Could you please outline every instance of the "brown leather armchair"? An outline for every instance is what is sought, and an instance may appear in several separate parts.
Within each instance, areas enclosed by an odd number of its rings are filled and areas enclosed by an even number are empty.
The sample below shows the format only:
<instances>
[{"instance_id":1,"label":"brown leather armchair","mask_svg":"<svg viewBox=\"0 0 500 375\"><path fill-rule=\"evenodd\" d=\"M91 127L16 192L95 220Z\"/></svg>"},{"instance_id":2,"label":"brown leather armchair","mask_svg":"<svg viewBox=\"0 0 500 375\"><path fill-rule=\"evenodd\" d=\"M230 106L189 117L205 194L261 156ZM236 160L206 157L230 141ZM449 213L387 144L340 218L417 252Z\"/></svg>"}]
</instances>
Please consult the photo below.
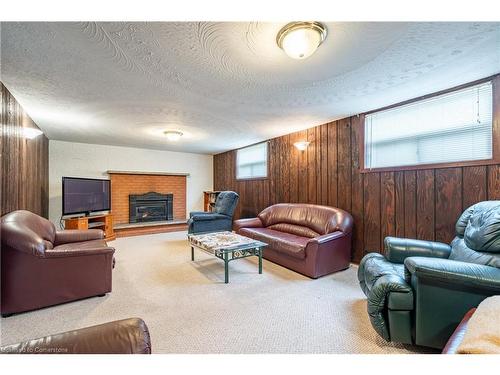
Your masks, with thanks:
<instances>
[{"instance_id":1,"label":"brown leather armchair","mask_svg":"<svg viewBox=\"0 0 500 375\"><path fill-rule=\"evenodd\" d=\"M138 318L131 318L117 321L48 336L19 343L0 347L0 354L151 354L151 342L148 328L143 320Z\"/></svg>"},{"instance_id":2,"label":"brown leather armchair","mask_svg":"<svg viewBox=\"0 0 500 375\"><path fill-rule=\"evenodd\" d=\"M353 222L352 216L344 210L332 207L308 204L276 204L265 209L255 218L238 220L234 222L233 228L237 233L263 242L268 244L263 253L264 258L312 278L315 278L348 268L351 258L351 237Z\"/></svg>"},{"instance_id":3,"label":"brown leather armchair","mask_svg":"<svg viewBox=\"0 0 500 375\"><path fill-rule=\"evenodd\" d=\"M1 220L1 315L5 316L93 296L102 295L111 291L114 248L107 246L102 230L56 230L54 225L48 220L28 211L20 210L4 215Z\"/></svg>"}]
</instances>

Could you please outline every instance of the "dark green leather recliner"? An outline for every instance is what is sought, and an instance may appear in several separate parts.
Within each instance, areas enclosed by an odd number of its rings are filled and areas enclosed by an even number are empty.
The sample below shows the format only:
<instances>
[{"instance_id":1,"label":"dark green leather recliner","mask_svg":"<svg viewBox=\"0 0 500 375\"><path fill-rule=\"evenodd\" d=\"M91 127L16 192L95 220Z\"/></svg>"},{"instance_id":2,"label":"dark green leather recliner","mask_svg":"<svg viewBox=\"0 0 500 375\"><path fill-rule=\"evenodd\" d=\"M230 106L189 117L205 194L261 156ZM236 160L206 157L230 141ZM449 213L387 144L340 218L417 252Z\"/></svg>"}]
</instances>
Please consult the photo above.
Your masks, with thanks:
<instances>
[{"instance_id":1,"label":"dark green leather recliner","mask_svg":"<svg viewBox=\"0 0 500 375\"><path fill-rule=\"evenodd\" d=\"M450 245L436 242L390 237L385 238L385 256L377 253L369 253L361 261L358 271L358 277L361 287L368 299L368 312L372 325L379 335L388 341L426 346L441 349L467 311L476 306L488 296L500 294L500 201L485 201L471 206L461 215L456 224L456 236Z\"/></svg>"}]
</instances>

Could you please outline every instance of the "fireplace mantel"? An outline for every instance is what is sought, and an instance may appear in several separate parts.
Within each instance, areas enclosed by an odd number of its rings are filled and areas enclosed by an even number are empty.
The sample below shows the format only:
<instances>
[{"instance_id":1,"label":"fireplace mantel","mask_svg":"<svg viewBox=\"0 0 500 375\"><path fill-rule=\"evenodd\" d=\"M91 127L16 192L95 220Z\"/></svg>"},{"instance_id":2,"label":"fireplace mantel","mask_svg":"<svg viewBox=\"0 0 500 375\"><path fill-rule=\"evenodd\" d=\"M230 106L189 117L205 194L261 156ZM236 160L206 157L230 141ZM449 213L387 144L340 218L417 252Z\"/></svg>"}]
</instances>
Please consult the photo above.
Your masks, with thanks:
<instances>
[{"instance_id":1,"label":"fireplace mantel","mask_svg":"<svg viewBox=\"0 0 500 375\"><path fill-rule=\"evenodd\" d=\"M187 173L163 172L145 171L126 171L112 170L108 170L107 173L110 174L117 174L138 175L147 175L168 176L185 176L187 177L191 174Z\"/></svg>"}]
</instances>

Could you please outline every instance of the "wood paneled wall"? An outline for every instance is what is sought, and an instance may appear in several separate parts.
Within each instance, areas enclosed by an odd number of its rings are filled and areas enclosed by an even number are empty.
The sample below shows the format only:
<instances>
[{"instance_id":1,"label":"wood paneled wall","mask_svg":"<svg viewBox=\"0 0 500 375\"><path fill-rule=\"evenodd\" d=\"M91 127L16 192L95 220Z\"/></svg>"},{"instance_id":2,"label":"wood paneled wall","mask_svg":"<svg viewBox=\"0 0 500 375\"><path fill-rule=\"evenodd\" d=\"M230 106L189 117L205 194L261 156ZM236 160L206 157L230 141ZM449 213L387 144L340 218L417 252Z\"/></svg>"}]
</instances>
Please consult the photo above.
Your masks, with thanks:
<instances>
[{"instance_id":1,"label":"wood paneled wall","mask_svg":"<svg viewBox=\"0 0 500 375\"><path fill-rule=\"evenodd\" d=\"M1 172L1 215L20 209L25 209L48 218L48 140L45 135L41 135L30 141L22 136L22 128L27 127L37 128L37 126L27 114L3 84L0 82L2 107L1 111L1 160L0 164Z\"/></svg>"},{"instance_id":2,"label":"wood paneled wall","mask_svg":"<svg viewBox=\"0 0 500 375\"><path fill-rule=\"evenodd\" d=\"M353 215L355 224L353 240L353 261L358 263L366 252L375 251L381 252L384 238L388 235L448 242L453 238L455 222L463 210L475 202L490 199L500 199L500 164L418 170L360 173L360 134L363 116L355 116L269 140L269 175L267 179L241 181L235 180L235 150L214 155L214 190L234 190L241 195L236 214L237 218L254 216L267 206L281 202L299 202L328 205L345 209ZM298 151L293 145L294 141L311 141L306 151ZM500 119L497 102L494 118L497 127Z\"/></svg>"}]
</instances>

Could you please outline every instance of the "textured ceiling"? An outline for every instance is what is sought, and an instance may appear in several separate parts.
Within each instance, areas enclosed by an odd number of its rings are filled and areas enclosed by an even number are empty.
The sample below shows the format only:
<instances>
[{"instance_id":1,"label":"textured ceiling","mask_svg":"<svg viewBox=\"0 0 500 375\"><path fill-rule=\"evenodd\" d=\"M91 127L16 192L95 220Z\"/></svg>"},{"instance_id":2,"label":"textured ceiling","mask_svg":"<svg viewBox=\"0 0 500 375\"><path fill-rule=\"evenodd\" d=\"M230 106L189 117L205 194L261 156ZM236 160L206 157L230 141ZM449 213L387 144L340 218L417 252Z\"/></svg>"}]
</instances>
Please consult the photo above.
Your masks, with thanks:
<instances>
[{"instance_id":1,"label":"textured ceiling","mask_svg":"<svg viewBox=\"0 0 500 375\"><path fill-rule=\"evenodd\" d=\"M218 23L196 22L134 23L1 23L1 79L50 139L205 153L215 153L249 144L450 87L500 72L500 23L327 23L328 37L315 54L306 60L291 60L276 46L275 37L283 23ZM168 143L161 132L169 129L181 130L186 135L177 143Z\"/></svg>"}]
</instances>

